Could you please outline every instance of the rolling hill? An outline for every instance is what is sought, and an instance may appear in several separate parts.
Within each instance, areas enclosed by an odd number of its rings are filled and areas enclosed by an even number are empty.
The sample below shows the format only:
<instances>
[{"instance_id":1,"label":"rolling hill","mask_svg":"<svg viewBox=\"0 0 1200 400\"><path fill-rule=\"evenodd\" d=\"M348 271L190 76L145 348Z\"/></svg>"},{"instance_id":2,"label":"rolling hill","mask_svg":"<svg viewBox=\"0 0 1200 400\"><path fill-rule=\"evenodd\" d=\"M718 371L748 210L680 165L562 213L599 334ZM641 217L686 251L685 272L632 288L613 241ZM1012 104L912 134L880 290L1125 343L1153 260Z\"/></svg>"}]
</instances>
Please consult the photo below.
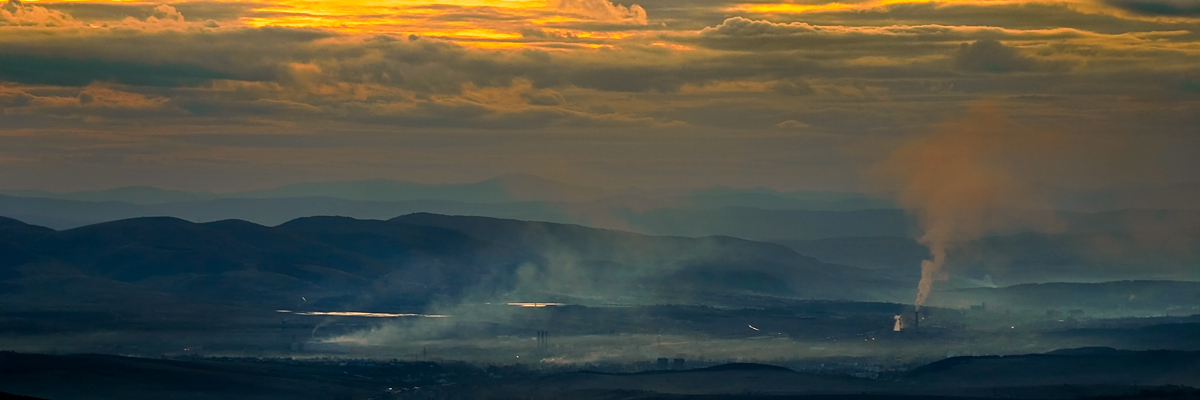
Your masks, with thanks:
<instances>
[{"instance_id":1,"label":"rolling hill","mask_svg":"<svg viewBox=\"0 0 1200 400\"><path fill-rule=\"evenodd\" d=\"M386 221L331 217L304 217L272 228L234 219L199 224L168 217L136 218L58 231L6 219L0 225L6 257L0 273L12 305L29 306L105 304L109 307L123 302L167 301L287 307L301 297L317 302L367 304L394 307L420 307L437 298L492 297L512 292L554 294L569 297L622 297L652 301L658 292L766 294L799 298L880 298L895 284L867 270L822 263L775 244L724 237L660 237L570 225L472 217L413 214Z\"/></svg>"}]
</instances>

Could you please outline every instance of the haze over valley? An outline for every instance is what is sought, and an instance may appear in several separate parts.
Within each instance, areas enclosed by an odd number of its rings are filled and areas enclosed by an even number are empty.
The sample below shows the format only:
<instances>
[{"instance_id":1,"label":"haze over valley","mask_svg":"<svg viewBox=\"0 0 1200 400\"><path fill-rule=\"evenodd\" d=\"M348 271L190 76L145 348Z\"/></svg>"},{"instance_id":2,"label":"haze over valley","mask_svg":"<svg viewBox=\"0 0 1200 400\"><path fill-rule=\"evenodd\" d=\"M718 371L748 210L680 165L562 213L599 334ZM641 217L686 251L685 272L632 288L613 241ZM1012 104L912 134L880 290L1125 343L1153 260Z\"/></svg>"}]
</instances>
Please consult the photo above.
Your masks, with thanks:
<instances>
[{"instance_id":1,"label":"haze over valley","mask_svg":"<svg viewBox=\"0 0 1200 400\"><path fill-rule=\"evenodd\" d=\"M0 400L221 399L351 400L448 399L541 400L1200 400L1200 4L1191 0L0 0Z\"/></svg>"},{"instance_id":2,"label":"haze over valley","mask_svg":"<svg viewBox=\"0 0 1200 400\"><path fill-rule=\"evenodd\" d=\"M619 373L656 370L656 359L679 359L691 368L750 362L779 365L807 373L878 377L955 356L1044 353L1081 347L1193 351L1200 345L1200 285L1196 277L1198 212L1187 210L1003 211L1054 219L1060 225L1051 231L1014 229L994 232L958 246L950 253L952 277L938 283L916 323L911 299L929 250L918 242L919 221L877 197L840 193L782 193L759 189L714 189L645 193L574 189L556 182L522 175L521 201L487 185L519 179L510 175L479 184L428 188L408 200L399 188L386 195L275 191L272 197L180 198L178 194L144 204L116 201L133 189L77 194L25 193L5 200L45 220L71 221L76 215L113 220L57 230L6 217L1 224L6 349L27 353L108 354L129 357L252 357L295 360L346 359L467 362L458 373L473 376L469 365L525 365L524 380L584 367ZM675 382L563 376L536 392L550 396L640 387L649 392L709 394L706 390L670 389ZM874 393L959 394L942 386L919 390L888 382L896 377L850 385ZM38 396L80 398L81 392L44 389L21 380L0 383ZM821 382L822 390L767 386L782 393L838 393L846 383ZM291 213L332 214L300 217L271 225L242 220L270 221ZM128 393L155 396L164 390L133 386ZM394 209L415 212L386 219L369 218ZM773 371L735 369L723 374L779 374ZM97 377L90 385L109 388L113 383ZM367 187L401 187L394 183L371 182ZM1010 380L1036 387L1031 377ZM504 391L527 392L520 382ZM141 195L171 192L138 188ZM87 362L114 363L121 359L99 358Z\"/></svg>"}]
</instances>

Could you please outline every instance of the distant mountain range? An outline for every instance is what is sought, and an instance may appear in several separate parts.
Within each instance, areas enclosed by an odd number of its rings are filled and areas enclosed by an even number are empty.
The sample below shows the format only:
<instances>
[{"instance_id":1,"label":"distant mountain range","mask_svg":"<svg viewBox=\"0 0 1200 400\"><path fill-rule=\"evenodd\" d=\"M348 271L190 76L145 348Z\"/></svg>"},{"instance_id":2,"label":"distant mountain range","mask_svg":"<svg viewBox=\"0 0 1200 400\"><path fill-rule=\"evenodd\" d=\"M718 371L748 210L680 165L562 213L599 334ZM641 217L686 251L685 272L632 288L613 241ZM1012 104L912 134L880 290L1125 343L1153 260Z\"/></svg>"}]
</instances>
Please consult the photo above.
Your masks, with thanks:
<instances>
[{"instance_id":1,"label":"distant mountain range","mask_svg":"<svg viewBox=\"0 0 1200 400\"><path fill-rule=\"evenodd\" d=\"M570 225L487 218L413 214L385 221L330 217L301 218L272 228L234 219L200 224L173 218L136 218L59 231L7 219L0 221L0 281L5 304L14 307L112 307L151 304L161 307L199 302L270 308L293 308L303 296L306 304L330 307L363 306L421 308L435 301L459 301L466 298L493 299L515 296L572 301L691 302L710 294L746 294L824 299L888 299L908 296L909 284L900 284L863 269L822 263L779 245L725 237L688 238L651 236Z\"/></svg>"},{"instance_id":2,"label":"distant mountain range","mask_svg":"<svg viewBox=\"0 0 1200 400\"><path fill-rule=\"evenodd\" d=\"M1028 310L1040 313L1044 311L1058 312L1064 318L1069 316L1068 310L1081 310L1086 312L1085 316L1114 315L1137 313L1183 316L1200 314L1200 282L1162 281L1116 281L1095 283L1052 283L1026 284L997 288L978 288L947 290L931 296L931 305L950 306L965 304L980 305L985 304L993 310Z\"/></svg>"},{"instance_id":3,"label":"distant mountain range","mask_svg":"<svg viewBox=\"0 0 1200 400\"><path fill-rule=\"evenodd\" d=\"M220 199L258 199L327 198L375 202L399 202L436 200L461 203L560 202L654 203L662 205L708 207L741 206L761 208L847 210L893 207L890 201L860 193L809 191L781 192L761 187L744 189L721 187L698 189L665 189L655 190L625 189L617 190L575 185L523 174L511 174L473 183L432 185L381 179L355 181L299 183L271 189L224 193L175 191L143 186L76 192L52 192L37 190L0 190L0 195L16 197L99 202L118 202L139 205L198 202Z\"/></svg>"},{"instance_id":4,"label":"distant mountain range","mask_svg":"<svg viewBox=\"0 0 1200 400\"><path fill-rule=\"evenodd\" d=\"M762 240L777 239L807 239L849 236L894 235L907 236L916 232L915 222L901 210L876 209L852 211L765 209L738 206L710 208L644 199L625 199L574 203L548 202L468 203L443 200L422 200L383 202L350 200L322 197L255 199L219 199L197 202L139 205L116 202L90 202L69 200L0 196L0 215L56 229L69 229L103 222L140 217L167 216L199 222L239 219L271 226L307 216L341 216L364 219L386 219L417 212L480 216L575 224L663 235L693 236L724 235Z\"/></svg>"},{"instance_id":5,"label":"distant mountain range","mask_svg":"<svg viewBox=\"0 0 1200 400\"><path fill-rule=\"evenodd\" d=\"M716 187L683 189L613 189L566 183L527 174L508 174L477 182L449 184L425 184L384 179L350 181L297 183L274 188L222 193L170 190L146 186L133 186L101 190L66 192L8 189L0 191L0 195L16 197L101 202L117 202L140 205L199 202L221 199L271 199L316 197L375 202L397 202L432 200L467 203L499 203L522 202L578 203L601 202L611 204L621 203L634 208L638 205L661 208L698 207L704 208L745 207L768 209L829 210L856 210L896 208L888 193L869 194L831 191L779 191L763 187L747 188ZM1074 190L1044 186L1037 187L1054 209L1082 212L1099 212L1126 209L1175 209L1200 210L1200 182L1106 189Z\"/></svg>"},{"instance_id":6,"label":"distant mountain range","mask_svg":"<svg viewBox=\"0 0 1200 400\"><path fill-rule=\"evenodd\" d=\"M777 296L786 298L908 302L917 277L864 263L869 268L841 265L800 254L807 251L827 260L855 261L874 257L847 257L847 253L893 249L898 257L914 257L917 249L900 238L862 238L866 246L854 246L851 238L791 244L801 253L782 245L720 236L690 237L654 236L565 224L419 213L386 220L364 220L341 217L307 217L270 227L239 220L196 223L169 217L136 218L59 231L0 218L0 300L16 310L25 307L107 308L140 304L181 305L198 302L246 307L289 308L303 304L327 309L373 307L388 309L419 309L436 302L530 299L588 303L702 304L732 295ZM955 308L984 302L1021 309L1097 307L1112 309L1188 312L1177 305L1199 303L1200 282L1131 282L1127 283L1034 285L994 289L944 290L931 297L933 303ZM823 253L811 243L831 243Z\"/></svg>"},{"instance_id":7,"label":"distant mountain range","mask_svg":"<svg viewBox=\"0 0 1200 400\"><path fill-rule=\"evenodd\" d=\"M160 204L178 202L188 202L205 201L219 198L217 194L205 192L192 192L169 190L146 186L131 186L104 190L68 192L53 192L38 190L0 190L0 194L7 196L24 198L64 200L91 202L118 202L141 205L148 204Z\"/></svg>"},{"instance_id":8,"label":"distant mountain range","mask_svg":"<svg viewBox=\"0 0 1200 400\"><path fill-rule=\"evenodd\" d=\"M383 180L296 184L268 190L220 194L135 187L90 192L58 193L0 190L0 215L55 229L72 229L99 223L146 217L172 217L198 223L235 219L269 227L310 216L336 216L380 221L415 213L488 217L580 225L662 236L728 236L783 244L796 252L829 263L865 269L901 282L915 279L920 261L928 257L927 250L915 241L921 230L914 217L883 200L852 192L781 192L763 188L716 188L685 190L610 190L563 183L526 175L507 175L471 184L429 185ZM1060 281L1088 282L1133 279L1200 279L1200 210L1121 210L1096 213L1011 211L1022 219L1054 220L1059 228L1052 232L1005 231L953 248L948 269L952 280L939 286L954 288Z\"/></svg>"},{"instance_id":9,"label":"distant mountain range","mask_svg":"<svg viewBox=\"0 0 1200 400\"><path fill-rule=\"evenodd\" d=\"M948 254L948 281L938 285L954 288L1050 282L1096 282L1135 279L1200 280L1200 233L1194 224L1200 224L1200 217L1193 212L1158 212L1131 210L1119 212L1067 215L1065 230L1056 233L1022 232L990 236L957 245ZM911 237L889 236L866 236L776 241L800 253L831 263L869 269L894 278L912 279L918 275L921 261L929 258L928 250Z\"/></svg>"},{"instance_id":10,"label":"distant mountain range","mask_svg":"<svg viewBox=\"0 0 1200 400\"><path fill-rule=\"evenodd\" d=\"M674 226L680 219L692 220L692 214L727 208L717 219L758 219L757 210L799 210L854 211L890 208L892 202L858 193L798 191L782 192L764 188L736 189L723 187L685 190L613 190L571 185L527 175L505 175L490 180L467 184L429 185L383 180L297 184L266 190L222 194L172 191L148 187L130 187L99 191L60 193L26 190L0 190L0 215L57 229L68 229L97 223L138 217L169 216L197 222L240 219L271 226L302 217L327 215L367 219L386 219L417 212L484 216L576 224L654 233L698 236L718 234L763 238L789 231L787 227L771 226L761 235L746 235L743 229L729 228L729 223L717 221L703 222L714 227ZM863 229L825 222L822 228L835 228L818 236L856 234ZM888 234L904 234L911 229L902 220L902 226L888 225L870 231ZM821 215L791 217L794 222L821 222ZM813 234L802 234L800 238L810 238ZM785 233L784 238L796 237Z\"/></svg>"},{"instance_id":11,"label":"distant mountain range","mask_svg":"<svg viewBox=\"0 0 1200 400\"><path fill-rule=\"evenodd\" d=\"M823 210L765 209L746 207L706 208L622 199L591 202L545 202L469 203L438 200L383 202L316 197L264 199L215 199L207 201L148 205L0 196L0 215L55 229L69 229L97 223L133 218L167 216L200 223L236 219L270 227L308 216L341 216L362 219L387 220L397 216L423 212L451 215L477 216L573 224L653 235L699 237L718 235L781 243L800 253L826 262L873 270L890 278L912 280L928 251L914 240L921 229L910 214L897 209ZM1041 217L1060 221L1057 232L1001 232L952 249L949 288L1059 281L1100 281L1130 279L1171 279L1200 280L1200 212L1183 210L1127 210L1098 213L1058 212Z\"/></svg>"}]
</instances>

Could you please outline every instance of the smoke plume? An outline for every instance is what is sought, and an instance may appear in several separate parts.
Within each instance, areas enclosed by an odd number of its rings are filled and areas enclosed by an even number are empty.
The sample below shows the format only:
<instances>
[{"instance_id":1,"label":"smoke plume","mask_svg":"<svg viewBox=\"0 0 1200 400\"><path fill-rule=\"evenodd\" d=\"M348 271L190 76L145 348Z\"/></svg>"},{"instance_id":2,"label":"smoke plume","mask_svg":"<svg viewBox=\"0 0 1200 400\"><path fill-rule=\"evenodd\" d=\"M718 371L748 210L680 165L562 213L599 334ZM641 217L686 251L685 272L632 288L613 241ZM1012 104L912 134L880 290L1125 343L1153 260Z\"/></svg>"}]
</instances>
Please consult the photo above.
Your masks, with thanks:
<instances>
[{"instance_id":1,"label":"smoke plume","mask_svg":"<svg viewBox=\"0 0 1200 400\"><path fill-rule=\"evenodd\" d=\"M1008 228L1036 227L1054 219L1047 213L1034 211L1042 208L1032 190L1014 175L1015 167L1027 155L1044 153L1033 149L1040 149L1053 140L1052 135L1034 134L1011 124L993 104L979 104L964 117L942 124L931 133L917 138L900 146L884 164L883 172L893 184L899 204L917 216L924 233L918 241L928 247L932 257L921 264L922 272L915 303L918 308L926 302L935 281L946 279L947 252L959 244L979 238L986 233Z\"/></svg>"}]
</instances>

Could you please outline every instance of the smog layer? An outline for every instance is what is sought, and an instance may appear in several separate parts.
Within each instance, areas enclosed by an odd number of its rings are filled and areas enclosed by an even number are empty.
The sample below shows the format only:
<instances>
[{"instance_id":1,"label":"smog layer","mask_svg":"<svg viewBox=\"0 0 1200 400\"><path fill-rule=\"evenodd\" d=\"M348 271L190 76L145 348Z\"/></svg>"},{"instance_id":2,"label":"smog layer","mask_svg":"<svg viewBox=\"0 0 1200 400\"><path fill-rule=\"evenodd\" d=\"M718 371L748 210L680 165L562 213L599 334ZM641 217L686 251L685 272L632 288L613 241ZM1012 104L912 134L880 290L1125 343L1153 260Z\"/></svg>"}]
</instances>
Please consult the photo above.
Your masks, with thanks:
<instances>
[{"instance_id":1,"label":"smog layer","mask_svg":"<svg viewBox=\"0 0 1200 400\"><path fill-rule=\"evenodd\" d=\"M840 394L1070 398L1157 393L1189 395L1180 385L1194 387L1200 344L1200 284L1195 281L1200 214L1185 210L1060 211L1030 208L983 193L984 204L962 205L976 195L950 192L921 201L953 205L946 215L900 198L907 211L844 194L833 202L864 205L847 209L751 208L765 197L729 190L716 206L680 201L702 195L672 193L654 207L578 206L587 200L477 203L535 210L525 218L568 221L603 227L480 216L457 216L418 212L385 220L330 216L297 218L271 226L235 219L137 217L57 230L10 219L2 220L4 350L0 391L51 399L176 396L239 398L649 398L751 393L808 396ZM42 213L124 204L27 196L7 200L44 205ZM221 205L220 211L235 216L256 200L261 208L294 201L282 196ZM772 201L815 204L814 195L771 194ZM230 382L227 389L178 389L208 380ZM133 385L93 371L111 369L138 377ZM77 389L54 386L55 376L76 376ZM968 182L983 179L966 164L957 169ZM926 265L941 258L935 281ZM902 184L918 188L922 171ZM406 203L375 202L383 211ZM1040 369L1073 372L1054 375L1031 373ZM931 239L943 229L952 240Z\"/></svg>"}]
</instances>

